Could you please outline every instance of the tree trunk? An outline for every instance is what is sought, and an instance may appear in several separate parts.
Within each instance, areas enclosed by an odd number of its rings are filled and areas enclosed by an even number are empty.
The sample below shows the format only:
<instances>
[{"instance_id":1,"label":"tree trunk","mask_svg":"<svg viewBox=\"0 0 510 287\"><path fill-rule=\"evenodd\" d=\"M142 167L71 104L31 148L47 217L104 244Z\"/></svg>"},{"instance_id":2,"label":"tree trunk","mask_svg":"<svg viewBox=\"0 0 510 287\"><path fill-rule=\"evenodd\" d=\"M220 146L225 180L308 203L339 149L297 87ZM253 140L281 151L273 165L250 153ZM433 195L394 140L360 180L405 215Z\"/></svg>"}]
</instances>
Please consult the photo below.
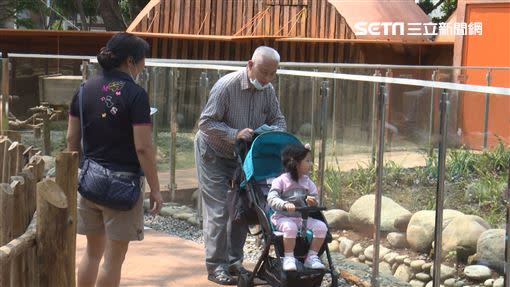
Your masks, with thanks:
<instances>
[{"instance_id":1,"label":"tree trunk","mask_svg":"<svg viewBox=\"0 0 510 287\"><path fill-rule=\"evenodd\" d=\"M118 1L114 0L103 0L98 2L98 9L100 14L103 19L104 24L107 31L126 31L126 25L123 20L118 3Z\"/></svg>"},{"instance_id":2,"label":"tree trunk","mask_svg":"<svg viewBox=\"0 0 510 287\"><path fill-rule=\"evenodd\" d=\"M90 30L88 25L84 9L82 0L75 0L75 4L77 9L80 16L81 21L82 25L82 30L86 31Z\"/></svg>"}]
</instances>

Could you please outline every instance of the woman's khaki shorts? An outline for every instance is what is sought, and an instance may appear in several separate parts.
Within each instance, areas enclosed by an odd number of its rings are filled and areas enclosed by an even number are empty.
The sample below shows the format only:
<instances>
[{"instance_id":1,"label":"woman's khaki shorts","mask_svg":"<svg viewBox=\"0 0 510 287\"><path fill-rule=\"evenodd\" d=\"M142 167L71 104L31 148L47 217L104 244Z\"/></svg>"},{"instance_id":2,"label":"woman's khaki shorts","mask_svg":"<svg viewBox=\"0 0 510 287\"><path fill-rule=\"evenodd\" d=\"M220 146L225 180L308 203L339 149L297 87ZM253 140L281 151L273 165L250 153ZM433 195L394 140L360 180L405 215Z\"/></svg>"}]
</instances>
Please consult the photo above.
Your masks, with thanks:
<instances>
[{"instance_id":1,"label":"woman's khaki shorts","mask_svg":"<svg viewBox=\"0 0 510 287\"><path fill-rule=\"evenodd\" d=\"M120 211L108 208L94 203L84 198L78 192L77 201L77 233L84 235L99 235L106 234L107 239L115 240L132 241L143 240L144 236L143 232L144 228L143 224L144 220L143 211L143 192L141 192L139 200L131 210L127 211ZM141 190L144 190L142 186Z\"/></svg>"}]
</instances>

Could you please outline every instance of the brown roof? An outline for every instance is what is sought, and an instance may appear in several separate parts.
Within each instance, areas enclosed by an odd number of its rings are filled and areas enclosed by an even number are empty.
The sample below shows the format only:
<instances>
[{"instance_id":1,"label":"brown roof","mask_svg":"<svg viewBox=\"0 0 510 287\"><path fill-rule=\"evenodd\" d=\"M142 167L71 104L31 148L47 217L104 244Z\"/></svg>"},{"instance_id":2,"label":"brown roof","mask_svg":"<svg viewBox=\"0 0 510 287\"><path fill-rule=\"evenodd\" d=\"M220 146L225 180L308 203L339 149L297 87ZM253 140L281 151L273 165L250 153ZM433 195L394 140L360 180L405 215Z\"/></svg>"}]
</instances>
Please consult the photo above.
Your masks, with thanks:
<instances>
[{"instance_id":1,"label":"brown roof","mask_svg":"<svg viewBox=\"0 0 510 287\"><path fill-rule=\"evenodd\" d=\"M361 22L373 23L376 22L404 22L406 26L409 23L427 23L431 22L429 18L413 0L327 0L345 19L350 28L354 31L356 23ZM428 41L428 36L423 36L403 35L381 35L378 36L374 35L356 35L356 38L361 39L383 40L407 42Z\"/></svg>"}]
</instances>

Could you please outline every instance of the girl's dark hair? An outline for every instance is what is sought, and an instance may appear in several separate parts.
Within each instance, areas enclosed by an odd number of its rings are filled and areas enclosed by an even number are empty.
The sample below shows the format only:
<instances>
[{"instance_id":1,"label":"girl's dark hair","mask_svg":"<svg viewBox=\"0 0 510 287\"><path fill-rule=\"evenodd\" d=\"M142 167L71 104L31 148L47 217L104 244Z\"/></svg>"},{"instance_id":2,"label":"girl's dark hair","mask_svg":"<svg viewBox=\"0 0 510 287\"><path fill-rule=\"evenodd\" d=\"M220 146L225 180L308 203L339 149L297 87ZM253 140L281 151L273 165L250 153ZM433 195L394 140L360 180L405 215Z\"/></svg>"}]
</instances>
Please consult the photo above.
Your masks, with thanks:
<instances>
[{"instance_id":1,"label":"girl's dark hair","mask_svg":"<svg viewBox=\"0 0 510 287\"><path fill-rule=\"evenodd\" d=\"M135 63L145 58L149 51L149 44L144 39L128 33L122 32L114 35L108 42L106 46L102 48L97 56L98 62L104 70L108 71L118 67L130 57L132 57Z\"/></svg>"},{"instance_id":2,"label":"girl's dark hair","mask_svg":"<svg viewBox=\"0 0 510 287\"><path fill-rule=\"evenodd\" d=\"M306 157L310 150L306 149L304 145L300 144L293 144L286 146L282 153L282 160L283 166L285 171L290 173L292 179L297 182L299 180L298 169L298 164Z\"/></svg>"}]
</instances>

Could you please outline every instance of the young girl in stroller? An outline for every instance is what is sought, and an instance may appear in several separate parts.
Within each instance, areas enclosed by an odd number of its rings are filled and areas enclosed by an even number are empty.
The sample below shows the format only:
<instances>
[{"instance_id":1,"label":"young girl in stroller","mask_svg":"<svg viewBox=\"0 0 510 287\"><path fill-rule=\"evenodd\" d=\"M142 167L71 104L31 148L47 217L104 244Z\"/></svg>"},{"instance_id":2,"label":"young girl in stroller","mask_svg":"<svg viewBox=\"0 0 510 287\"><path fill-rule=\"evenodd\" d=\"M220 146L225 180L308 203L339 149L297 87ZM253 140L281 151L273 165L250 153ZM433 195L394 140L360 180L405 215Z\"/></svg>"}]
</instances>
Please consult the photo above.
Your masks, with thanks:
<instances>
[{"instance_id":1,"label":"young girl in stroller","mask_svg":"<svg viewBox=\"0 0 510 287\"><path fill-rule=\"evenodd\" d=\"M282 161L285 173L273 180L272 185L267 198L269 206L276 212L271 216L271 220L277 230L283 232L284 257L283 260L283 270L288 271L294 271L297 269L294 254L297 233L302 224L302 218L299 212L294 211L296 207L313 206L318 204L316 197L318 193L316 186L308 176L312 165L310 148L301 144L290 144L282 151ZM312 218L308 218L307 223L307 228L313 231L313 238L306 258L304 262L304 267L312 269L324 269L325 267L318 256L318 253L323 243L327 233L327 227L325 223L319 220Z\"/></svg>"}]
</instances>

